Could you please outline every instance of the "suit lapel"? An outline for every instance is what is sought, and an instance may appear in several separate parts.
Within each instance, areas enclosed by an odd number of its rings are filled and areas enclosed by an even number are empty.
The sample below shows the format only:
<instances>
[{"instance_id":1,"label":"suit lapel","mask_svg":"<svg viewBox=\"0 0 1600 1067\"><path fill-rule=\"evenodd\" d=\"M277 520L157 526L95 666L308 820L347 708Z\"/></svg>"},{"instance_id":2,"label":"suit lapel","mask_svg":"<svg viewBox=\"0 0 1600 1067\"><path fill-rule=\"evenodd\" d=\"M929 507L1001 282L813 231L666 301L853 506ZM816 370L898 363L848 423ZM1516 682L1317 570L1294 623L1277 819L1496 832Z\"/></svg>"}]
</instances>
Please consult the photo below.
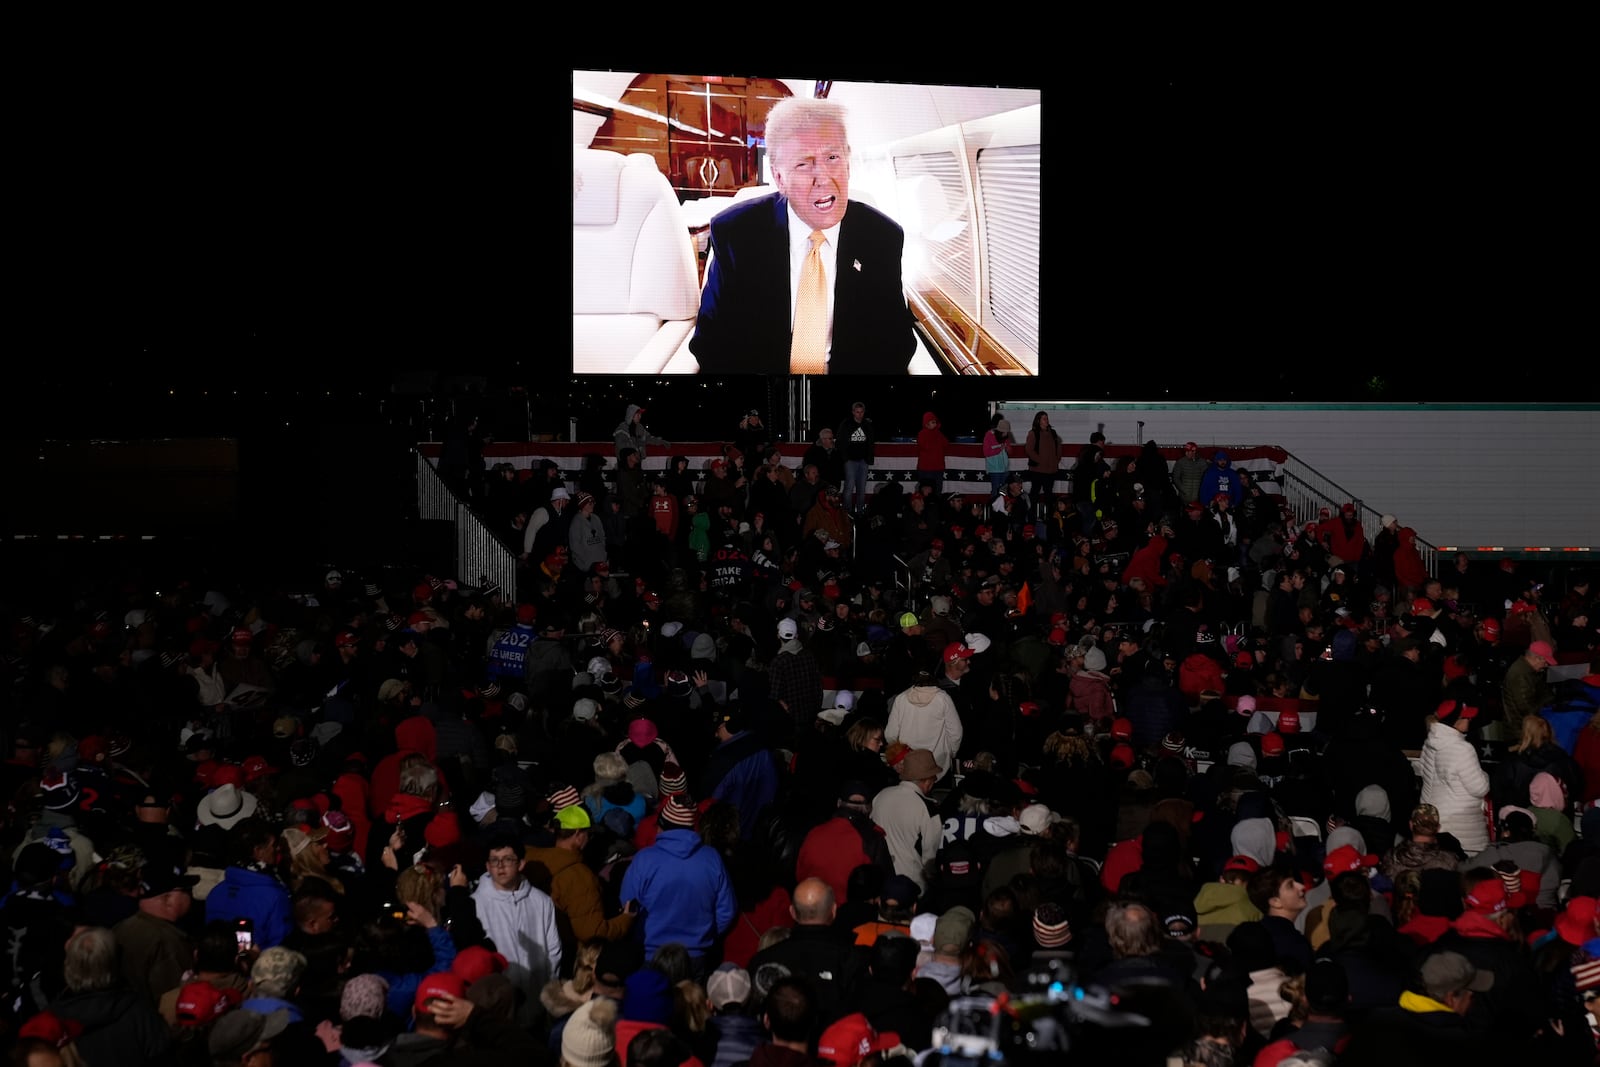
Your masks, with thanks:
<instances>
[{"instance_id":1,"label":"suit lapel","mask_svg":"<svg viewBox=\"0 0 1600 1067\"><path fill-rule=\"evenodd\" d=\"M840 225L836 263L835 293L833 319L835 345L839 338L841 322L848 322L859 288L861 272L854 268L859 259L857 235L861 232L859 226L853 224L848 208L844 220Z\"/></svg>"}]
</instances>

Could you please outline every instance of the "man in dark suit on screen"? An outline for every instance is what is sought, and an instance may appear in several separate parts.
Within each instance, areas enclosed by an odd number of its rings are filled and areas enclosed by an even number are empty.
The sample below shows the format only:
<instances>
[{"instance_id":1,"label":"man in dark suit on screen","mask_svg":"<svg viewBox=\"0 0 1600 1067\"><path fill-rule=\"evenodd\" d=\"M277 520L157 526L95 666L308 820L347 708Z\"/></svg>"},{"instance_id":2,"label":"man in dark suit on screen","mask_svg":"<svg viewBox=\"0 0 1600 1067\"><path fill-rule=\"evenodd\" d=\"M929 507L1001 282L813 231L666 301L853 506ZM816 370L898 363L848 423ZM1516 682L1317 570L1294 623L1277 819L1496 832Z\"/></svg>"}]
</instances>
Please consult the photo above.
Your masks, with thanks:
<instances>
[{"instance_id":1,"label":"man in dark suit on screen","mask_svg":"<svg viewBox=\"0 0 1600 1067\"><path fill-rule=\"evenodd\" d=\"M728 209L711 222L711 262L690 347L703 373L904 373L917 346L900 279L904 234L898 225L868 205L848 200L849 148L842 106L826 100L791 98L776 104L766 122L766 143L778 192Z\"/></svg>"}]
</instances>

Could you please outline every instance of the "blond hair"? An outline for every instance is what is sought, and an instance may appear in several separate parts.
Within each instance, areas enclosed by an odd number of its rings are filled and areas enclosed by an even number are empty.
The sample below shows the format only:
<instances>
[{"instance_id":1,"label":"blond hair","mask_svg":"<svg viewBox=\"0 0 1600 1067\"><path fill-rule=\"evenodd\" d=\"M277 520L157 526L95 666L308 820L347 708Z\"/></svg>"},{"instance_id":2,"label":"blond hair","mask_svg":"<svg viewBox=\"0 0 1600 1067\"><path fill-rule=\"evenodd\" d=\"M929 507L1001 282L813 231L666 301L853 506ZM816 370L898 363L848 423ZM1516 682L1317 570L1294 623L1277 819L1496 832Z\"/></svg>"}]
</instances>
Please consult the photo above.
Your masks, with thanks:
<instances>
[{"instance_id":1,"label":"blond hair","mask_svg":"<svg viewBox=\"0 0 1600 1067\"><path fill-rule=\"evenodd\" d=\"M796 97L789 97L780 101L769 110L765 125L765 140L772 169L784 169L783 151L794 140L803 134L829 124L835 124L843 131L847 131L847 111L841 104L831 100ZM848 142L843 147L848 151Z\"/></svg>"}]
</instances>

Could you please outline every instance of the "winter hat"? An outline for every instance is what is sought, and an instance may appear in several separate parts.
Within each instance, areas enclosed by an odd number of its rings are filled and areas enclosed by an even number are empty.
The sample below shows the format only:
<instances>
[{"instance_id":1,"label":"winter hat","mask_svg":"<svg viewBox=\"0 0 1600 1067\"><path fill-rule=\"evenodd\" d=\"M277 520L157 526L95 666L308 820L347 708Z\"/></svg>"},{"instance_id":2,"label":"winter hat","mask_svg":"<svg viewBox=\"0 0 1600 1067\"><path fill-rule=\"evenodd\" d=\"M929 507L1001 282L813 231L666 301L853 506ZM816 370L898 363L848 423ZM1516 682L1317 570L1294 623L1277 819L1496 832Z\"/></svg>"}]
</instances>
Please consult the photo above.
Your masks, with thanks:
<instances>
[{"instance_id":1,"label":"winter hat","mask_svg":"<svg viewBox=\"0 0 1600 1067\"><path fill-rule=\"evenodd\" d=\"M692 830L697 826L698 810L686 794L678 794L669 797L662 803L658 815L658 828L662 831L686 829Z\"/></svg>"},{"instance_id":2,"label":"winter hat","mask_svg":"<svg viewBox=\"0 0 1600 1067\"><path fill-rule=\"evenodd\" d=\"M608 1067L614 1056L616 1047L615 1026L618 1015L618 1003L608 997L601 996L589 1000L573 1012L562 1032L560 1058L570 1067Z\"/></svg>"},{"instance_id":3,"label":"winter hat","mask_svg":"<svg viewBox=\"0 0 1600 1067\"><path fill-rule=\"evenodd\" d=\"M338 810L330 810L322 815L322 825L327 831L324 841L331 852L347 852L354 844L354 827L347 815Z\"/></svg>"},{"instance_id":4,"label":"winter hat","mask_svg":"<svg viewBox=\"0 0 1600 1067\"><path fill-rule=\"evenodd\" d=\"M1072 933L1068 919L1060 905L1052 901L1043 903L1035 910L1032 921L1033 936L1041 948L1050 949L1059 948L1072 940Z\"/></svg>"},{"instance_id":5,"label":"winter hat","mask_svg":"<svg viewBox=\"0 0 1600 1067\"><path fill-rule=\"evenodd\" d=\"M559 811L567 807L581 803L582 799L577 790L569 785L562 785L554 790L547 799L550 807L553 811Z\"/></svg>"},{"instance_id":6,"label":"winter hat","mask_svg":"<svg viewBox=\"0 0 1600 1067\"><path fill-rule=\"evenodd\" d=\"M364 973L348 978L340 994L339 1014L342 1020L347 1021L359 1016L377 1019L383 1017L389 985L388 981L375 973Z\"/></svg>"},{"instance_id":7,"label":"winter hat","mask_svg":"<svg viewBox=\"0 0 1600 1067\"><path fill-rule=\"evenodd\" d=\"M627 733L629 741L636 746L642 748L655 742L660 734L656 724L649 719L641 717L635 719L628 724Z\"/></svg>"},{"instance_id":8,"label":"winter hat","mask_svg":"<svg viewBox=\"0 0 1600 1067\"><path fill-rule=\"evenodd\" d=\"M672 983L664 972L648 966L629 975L624 982L624 994L621 1010L622 1018L633 1021L665 1024L671 1019L673 1007Z\"/></svg>"},{"instance_id":9,"label":"winter hat","mask_svg":"<svg viewBox=\"0 0 1600 1067\"><path fill-rule=\"evenodd\" d=\"M668 761L663 766L659 779L660 794L664 797L687 793L687 774L680 765L673 761Z\"/></svg>"},{"instance_id":10,"label":"winter hat","mask_svg":"<svg viewBox=\"0 0 1600 1067\"><path fill-rule=\"evenodd\" d=\"M1086 652L1084 658L1084 667L1089 671L1102 672L1106 669L1107 663L1105 653L1097 647L1093 647Z\"/></svg>"}]
</instances>

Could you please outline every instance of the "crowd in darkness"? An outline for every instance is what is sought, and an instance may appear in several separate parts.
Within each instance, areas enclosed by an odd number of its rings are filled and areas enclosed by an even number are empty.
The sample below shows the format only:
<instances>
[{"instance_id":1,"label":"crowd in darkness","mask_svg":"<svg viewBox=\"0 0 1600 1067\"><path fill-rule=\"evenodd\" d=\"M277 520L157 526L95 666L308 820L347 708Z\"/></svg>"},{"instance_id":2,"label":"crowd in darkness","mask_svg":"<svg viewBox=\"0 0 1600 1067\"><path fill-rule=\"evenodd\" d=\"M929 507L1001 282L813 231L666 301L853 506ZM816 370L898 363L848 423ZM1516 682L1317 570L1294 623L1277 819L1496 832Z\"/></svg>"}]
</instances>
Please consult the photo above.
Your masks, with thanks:
<instances>
[{"instance_id":1,"label":"crowd in darkness","mask_svg":"<svg viewBox=\"0 0 1600 1067\"><path fill-rule=\"evenodd\" d=\"M949 443L935 411L923 416L909 478L873 480L879 437L863 401L789 459L754 411L741 411L714 459L692 459L649 429L647 409L629 404L606 451L569 470L546 458L527 472L485 461L473 419L446 436L438 470L520 560L514 589L414 566L320 571L299 587L263 578L250 559L85 572L1 594L4 659L6 999L0 1025L15 1064L480 1064L846 1066L910 1056L935 1064L988 1044L1007 1062L1411 1064L1437 1054L1487 1064L1516 1049L1549 1065L1594 1062L1600 985L1600 633L1588 574L1509 561L1425 558L1400 500L1369 531L1352 503L1297 515L1260 475L1213 447L1063 440L1042 411L1024 428L996 415L982 438L986 482L947 481ZM969 996L1022 1006L979 1034L960 1010Z\"/></svg>"}]
</instances>

